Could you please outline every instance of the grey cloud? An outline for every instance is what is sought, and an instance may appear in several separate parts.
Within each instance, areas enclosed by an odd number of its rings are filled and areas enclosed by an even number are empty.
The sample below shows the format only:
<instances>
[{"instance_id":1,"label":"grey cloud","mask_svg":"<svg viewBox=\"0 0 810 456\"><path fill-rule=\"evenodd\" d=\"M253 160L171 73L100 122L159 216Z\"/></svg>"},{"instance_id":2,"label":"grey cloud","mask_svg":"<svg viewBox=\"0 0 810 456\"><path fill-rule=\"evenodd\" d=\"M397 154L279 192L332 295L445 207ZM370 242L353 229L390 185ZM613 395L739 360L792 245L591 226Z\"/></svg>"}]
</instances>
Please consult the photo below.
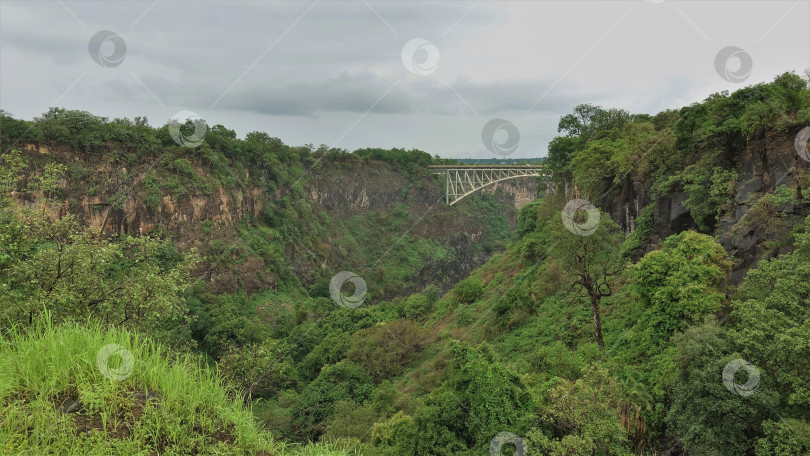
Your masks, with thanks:
<instances>
[{"instance_id":1,"label":"grey cloud","mask_svg":"<svg viewBox=\"0 0 810 456\"><path fill-rule=\"evenodd\" d=\"M425 81L418 84L400 81L391 92L380 100L374 109L374 113L397 114L410 114L414 113L452 115L492 115L505 112L522 112L529 108L534 101L550 87L552 81L542 82L533 81L513 82L475 83L467 81L448 82L452 88L438 81ZM379 78L369 74L344 74L337 77L311 82L294 82L284 85L274 86L270 84L243 87L226 96L218 106L228 109L246 110L275 115L302 115L311 116L321 112L348 112L363 113L397 81ZM549 111L558 112L571 106L572 99L557 94L546 98L542 104L536 108L536 112Z\"/></svg>"},{"instance_id":2,"label":"grey cloud","mask_svg":"<svg viewBox=\"0 0 810 456\"><path fill-rule=\"evenodd\" d=\"M808 67L807 15L810 4L803 2L756 46L752 43L773 25L757 20L776 14L769 2L745 2L734 9L746 26L728 22L725 5L691 1L680 8L705 29L713 41L710 46L669 4L640 4L612 31L593 44L628 7L626 2L487 2L454 1L396 2L368 0L373 10L360 1L321 1L291 30L311 1L210 2L206 1L65 2L1 0L0 5L0 107L28 119L40 114L58 99L59 106L87 110L110 117L146 115L161 122L179 109L199 112L241 133L263 128L291 143L330 143L344 134L396 81L400 81L342 140L341 147L389 146L418 147L430 152L456 156L483 153L479 130L489 118L501 117L515 121L521 130L520 156L543 155L545 145L556 133L556 121L578 103L591 102L645 113L695 102L714 91L737 88L717 77L712 62L717 49L728 43L747 48L755 59L751 83L771 79L777 72ZM410 74L399 61L402 44L417 37L432 41L442 53L438 71L424 78ZM87 51L88 39L102 28L120 34L127 43L127 57L119 67L103 68L93 62ZM548 91L542 101L525 117L523 112ZM208 109L224 92L229 91L213 109ZM685 50L683 43L694 42L700 45Z\"/></svg>"}]
</instances>

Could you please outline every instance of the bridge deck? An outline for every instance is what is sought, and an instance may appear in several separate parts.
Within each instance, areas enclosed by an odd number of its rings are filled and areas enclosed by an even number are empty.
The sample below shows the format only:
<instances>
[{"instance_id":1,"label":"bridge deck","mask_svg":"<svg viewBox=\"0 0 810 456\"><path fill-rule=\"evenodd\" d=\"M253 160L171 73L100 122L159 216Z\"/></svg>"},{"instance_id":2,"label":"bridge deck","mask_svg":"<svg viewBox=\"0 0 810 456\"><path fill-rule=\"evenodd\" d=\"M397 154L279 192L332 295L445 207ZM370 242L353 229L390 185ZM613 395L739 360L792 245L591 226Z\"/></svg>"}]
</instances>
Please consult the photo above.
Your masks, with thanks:
<instances>
[{"instance_id":1,"label":"bridge deck","mask_svg":"<svg viewBox=\"0 0 810 456\"><path fill-rule=\"evenodd\" d=\"M543 168L543 165L534 165L530 164L516 165L476 165L459 164L457 165L428 165L428 168L435 169L516 169L528 169Z\"/></svg>"}]
</instances>

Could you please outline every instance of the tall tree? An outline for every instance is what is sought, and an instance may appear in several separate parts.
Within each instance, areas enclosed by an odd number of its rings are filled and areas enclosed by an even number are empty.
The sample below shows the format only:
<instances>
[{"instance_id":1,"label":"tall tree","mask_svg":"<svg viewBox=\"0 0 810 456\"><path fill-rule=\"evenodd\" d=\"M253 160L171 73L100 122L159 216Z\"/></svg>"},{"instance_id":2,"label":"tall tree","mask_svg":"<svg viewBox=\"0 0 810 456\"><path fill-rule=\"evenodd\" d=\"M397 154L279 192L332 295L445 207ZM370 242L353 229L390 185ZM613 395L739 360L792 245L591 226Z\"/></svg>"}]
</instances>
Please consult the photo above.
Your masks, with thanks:
<instances>
[{"instance_id":1,"label":"tall tree","mask_svg":"<svg viewBox=\"0 0 810 456\"><path fill-rule=\"evenodd\" d=\"M613 295L613 283L618 274L624 269L625 263L618 251L623 238L620 227L606 214L593 207L590 211L579 210L572 214L574 226L583 226L594 223L594 218L599 221L595 229L574 233L561 222L551 223L552 240L550 240L549 255L567 274L570 279L570 290L579 298L586 298L590 305L593 317L594 333L600 349L604 349L601 321L600 303L602 298Z\"/></svg>"}]
</instances>

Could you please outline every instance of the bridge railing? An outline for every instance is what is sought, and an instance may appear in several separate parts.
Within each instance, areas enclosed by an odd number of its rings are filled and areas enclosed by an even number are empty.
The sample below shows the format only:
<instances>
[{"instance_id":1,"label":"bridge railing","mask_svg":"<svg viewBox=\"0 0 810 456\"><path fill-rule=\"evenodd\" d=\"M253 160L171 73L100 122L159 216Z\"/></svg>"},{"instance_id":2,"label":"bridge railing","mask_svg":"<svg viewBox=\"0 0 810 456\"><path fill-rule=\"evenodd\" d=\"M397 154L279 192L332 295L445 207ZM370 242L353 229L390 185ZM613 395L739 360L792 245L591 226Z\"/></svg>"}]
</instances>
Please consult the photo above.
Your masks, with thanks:
<instances>
[{"instance_id":1,"label":"bridge railing","mask_svg":"<svg viewBox=\"0 0 810 456\"><path fill-rule=\"evenodd\" d=\"M517 165L489 165L461 164L456 165L428 165L429 169L499 169L539 169L544 167L544 165L533 165L529 164Z\"/></svg>"}]
</instances>

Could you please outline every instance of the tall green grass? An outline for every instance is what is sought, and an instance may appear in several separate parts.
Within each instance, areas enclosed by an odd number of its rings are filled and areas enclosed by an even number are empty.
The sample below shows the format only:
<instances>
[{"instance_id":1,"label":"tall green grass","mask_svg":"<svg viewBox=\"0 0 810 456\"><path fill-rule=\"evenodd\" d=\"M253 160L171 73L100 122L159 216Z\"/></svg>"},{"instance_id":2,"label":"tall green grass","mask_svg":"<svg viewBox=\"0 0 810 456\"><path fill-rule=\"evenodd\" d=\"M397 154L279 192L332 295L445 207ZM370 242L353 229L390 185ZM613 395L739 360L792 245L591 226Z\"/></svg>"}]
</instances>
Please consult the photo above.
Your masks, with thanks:
<instances>
[{"instance_id":1,"label":"tall green grass","mask_svg":"<svg viewBox=\"0 0 810 456\"><path fill-rule=\"evenodd\" d=\"M215 370L203 368L194 357L175 354L149 339L118 328L103 327L94 323L69 323L54 327L47 315L27 330L10 329L0 336L0 454L56 454L60 455L115 454L138 455L162 454L183 455L190 454L329 455L348 456L356 453L324 446L288 447L274 440L270 434L256 426L252 413L221 381ZM119 344L131 352L134 362L128 376L121 381L106 377L97 365L97 352L107 344ZM64 402L79 399L83 405L79 412L66 413L60 407ZM109 358L110 369L121 369L123 358L117 354ZM147 390L154 393L155 399L145 400L135 393Z\"/></svg>"}]
</instances>

